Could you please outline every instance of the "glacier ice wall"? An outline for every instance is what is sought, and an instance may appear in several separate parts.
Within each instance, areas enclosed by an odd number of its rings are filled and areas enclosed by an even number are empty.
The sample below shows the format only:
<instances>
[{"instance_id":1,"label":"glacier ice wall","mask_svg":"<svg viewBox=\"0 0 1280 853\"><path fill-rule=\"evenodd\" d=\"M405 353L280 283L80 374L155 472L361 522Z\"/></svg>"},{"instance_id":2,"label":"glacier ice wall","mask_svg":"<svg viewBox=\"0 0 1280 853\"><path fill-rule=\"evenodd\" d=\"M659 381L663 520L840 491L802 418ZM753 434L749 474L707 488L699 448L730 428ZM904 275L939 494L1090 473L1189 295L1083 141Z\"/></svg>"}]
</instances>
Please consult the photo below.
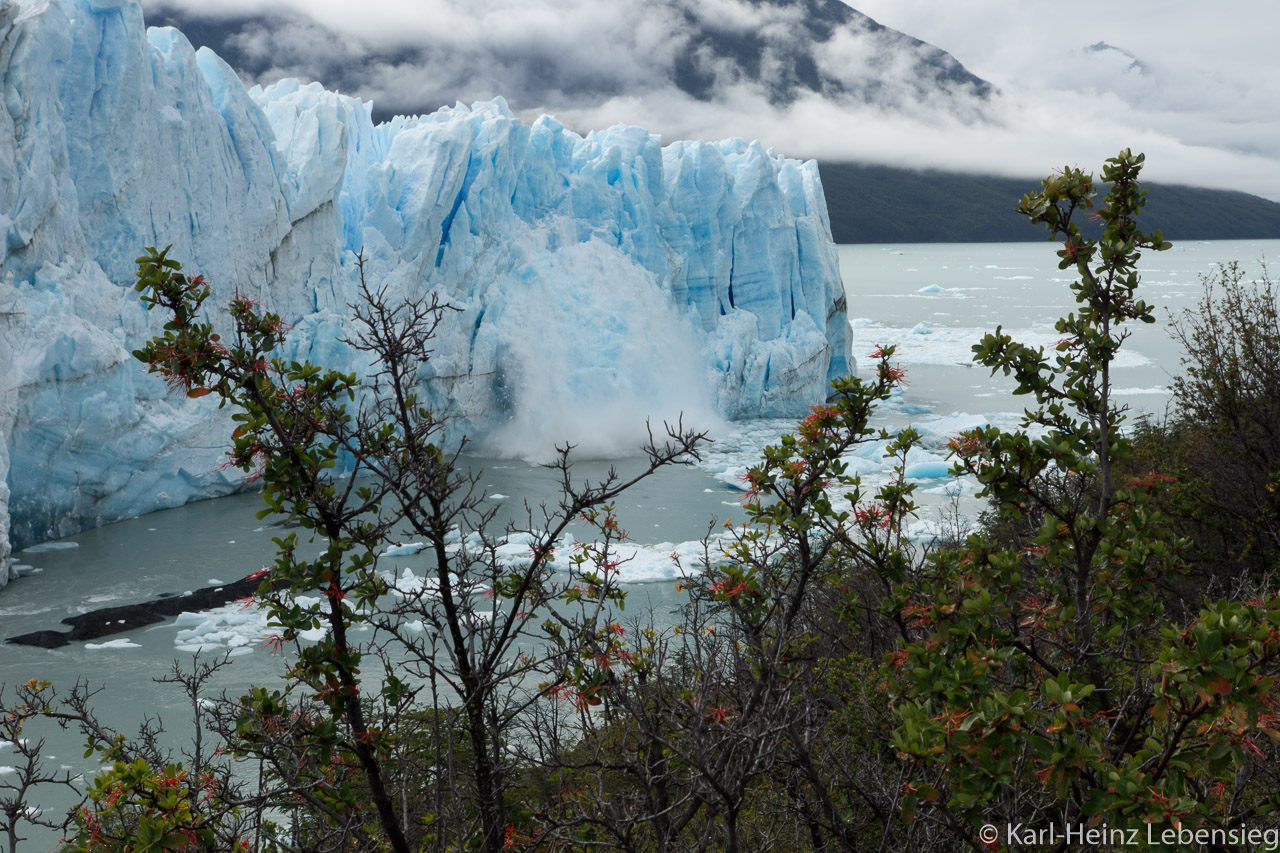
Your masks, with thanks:
<instances>
[{"instance_id":1,"label":"glacier ice wall","mask_svg":"<svg viewBox=\"0 0 1280 853\"><path fill-rule=\"evenodd\" d=\"M292 352L355 370L361 366L342 343L357 280L353 252L363 251L368 279L395 297L438 293L454 307L419 378L434 404L451 412L455 440L466 434L504 452L536 455L566 437L602 454L622 450L645 416L744 417L794 414L824 396L828 381L851 368L843 292L816 164L787 160L740 140L668 144L639 128L617 127L582 137L547 116L526 126L500 100L374 125L369 104L291 80L248 93L228 65L171 29L145 29L138 0L12 0L0 6L0 235L0 584L7 576L8 548L69 534L85 527L234 490L238 481L217 471L225 450L225 414L175 395L133 362L129 352L158 327L132 292L133 259L145 245L174 245L173 255L214 281L215 301L243 291L293 322Z\"/></svg>"}]
</instances>

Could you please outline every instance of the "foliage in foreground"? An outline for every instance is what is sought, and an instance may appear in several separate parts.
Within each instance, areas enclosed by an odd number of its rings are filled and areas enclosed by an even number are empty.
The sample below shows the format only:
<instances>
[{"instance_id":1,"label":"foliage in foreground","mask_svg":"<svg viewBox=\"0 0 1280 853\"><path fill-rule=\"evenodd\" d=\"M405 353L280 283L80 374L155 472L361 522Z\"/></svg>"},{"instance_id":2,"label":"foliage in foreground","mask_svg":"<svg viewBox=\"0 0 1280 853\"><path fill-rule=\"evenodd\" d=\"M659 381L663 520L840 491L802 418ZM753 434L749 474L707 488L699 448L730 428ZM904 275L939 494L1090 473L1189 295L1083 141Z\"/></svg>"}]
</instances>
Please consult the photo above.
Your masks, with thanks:
<instances>
[{"instance_id":1,"label":"foliage in foreground","mask_svg":"<svg viewBox=\"0 0 1280 853\"><path fill-rule=\"evenodd\" d=\"M279 356L283 321L240 295L231 301L232 339L224 342L200 313L210 287L153 248L137 261L143 302L171 316L163 333L134 355L192 397L212 396L235 405L232 462L262 481L266 510L298 521L325 550L311 559L294 534L277 539L278 558L263 578L257 597L270 616L277 648L291 648L295 662L281 688L256 688L240 698L234 731L225 733L235 756L266 763L279 790L301 799L319 819L307 822L311 843L342 849L412 850L427 834L493 853L504 848L512 741L530 706L577 675L581 646L610 631L610 608L622 600L609 550L617 530L611 500L660 468L694 458L704 435L669 425L665 444L652 439L643 449L647 464L629 480L612 472L599 484L573 484L568 445L553 466L563 485L560 505L490 534L496 510L486 507L473 474L456 465L461 449L443 450L443 421L417 397L418 370L431 356L431 340L447 308L434 297L391 306L361 278L363 304L352 307L358 331L349 343L374 365L368 381ZM401 763L402 721L420 698L443 696L469 744L456 787L467 806L427 827L406 826L407 808L390 783L390 768ZM434 559L434 576L419 580L378 572L378 557L393 531L420 539ZM604 542L561 574L553 569L556 548L571 522L580 518L597 526ZM527 557L511 560L499 548L512 540L528 545ZM373 666L382 672L370 685L362 672ZM304 632L322 630L319 640L303 642ZM332 476L341 462L347 477ZM367 626L373 638L356 637Z\"/></svg>"},{"instance_id":2,"label":"foliage in foreground","mask_svg":"<svg viewBox=\"0 0 1280 853\"><path fill-rule=\"evenodd\" d=\"M1193 575L1192 593L1207 586L1224 595L1266 585L1280 570L1280 323L1276 287L1264 265L1257 281L1251 281L1240 266L1233 262L1202 278L1204 289L1199 305L1175 320L1174 330L1185 351L1183 375L1174 381L1174 409L1163 421L1143 421L1136 434L1136 456L1146 464L1156 462L1177 481L1162 497L1162 508L1191 540L1187 556Z\"/></svg>"},{"instance_id":3,"label":"foliage in foreground","mask_svg":"<svg viewBox=\"0 0 1280 853\"><path fill-rule=\"evenodd\" d=\"M1277 730L1276 675L1280 668L1280 601L1274 594L1248 601L1204 601L1197 617L1183 625L1165 616L1160 584L1181 570L1184 542L1173 536L1156 500L1170 479L1159 471L1120 473L1132 458L1132 441L1120 430L1124 415L1111 397L1110 367L1132 321L1152 322L1151 309L1136 297L1139 252L1167 248L1159 234L1144 235L1135 222L1143 200L1136 181L1143 158L1124 152L1103 170L1112 190L1098 213L1106 227L1100 241L1084 240L1072 217L1092 207L1091 179L1071 168L1022 201L1022 210L1062 243L1060 268L1076 270L1077 312L1060 321L1056 357L1016 343L998 330L975 348L977 361L1017 379L1017 392L1035 397L1020 432L1008 434L989 427L963 436L954 445L959 469L976 477L1007 519L1034 511L1043 521L1033 539L1005 549L977 536L958 552L935 554L926 570L910 641L891 662L890 689L903 722L894 740L913 770L905 816L943 823L970 840L977 825L1094 826L1160 832L1181 828L1240 831L1276 809L1280 792L1271 776Z\"/></svg>"},{"instance_id":4,"label":"foliage in foreground","mask_svg":"<svg viewBox=\"0 0 1280 853\"><path fill-rule=\"evenodd\" d=\"M1141 156L1124 152L1106 164L1107 201L1095 210L1092 179L1074 168L1052 177L1019 208L1060 243L1061 268L1074 270L1077 310L1057 324L1062 338L1048 355L997 330L974 348L978 362L1011 376L1035 402L1019 431L973 430L953 442L957 471L976 478L996 509L989 526L960 545L923 553L905 535L916 508L904 464L919 436L872 428L875 409L902 379L888 347L873 354L873 380L846 379L746 475L749 523L711 535L681 584L689 595L673 630L622 618L615 543L624 533L607 503L627 482L572 489L566 449L557 465L566 497L559 511L493 538L472 481L435 442L441 422L415 399L416 369L444 306L429 301L393 308L366 288L359 345L382 367L376 391L347 376L274 358L284 325L241 297L232 302L233 340L224 343L199 313L209 288L159 251L140 258L140 290L173 315L164 335L138 354L192 397L212 395L238 406L233 462L262 477L268 509L298 519L324 549L319 559L302 559L298 540L287 536L259 594L295 664L288 679L206 709L197 699L209 670L182 677L199 724L219 741L216 757L201 741L185 760L107 731L93 720L81 687L63 702L37 683L6 705L13 729L43 716L85 727L93 747L113 761L73 816L71 850L604 850L635 851L1053 849L1069 828L1105 833L1072 849L1104 849L1133 836L1167 849L1253 847L1278 806L1280 602L1272 592L1212 600L1187 585L1187 555L1199 573L1213 529L1248 500L1249 555L1273 566L1272 435L1280 393L1275 302L1224 278L1225 296L1181 326L1190 364L1177 394L1201 432L1173 446L1200 449L1175 463L1151 452L1151 428L1134 444L1112 395L1111 366L1132 322L1152 322L1152 310L1137 297L1139 255L1169 245L1139 230ZM394 528L424 539L436 557L436 576L416 586L377 572L378 551ZM899 474L869 495L844 460L866 442L883 442ZM593 525L599 541L569 557L570 572L551 573L552 547L570 518ZM670 444L648 447L648 472L694 453L701 436L674 429ZM519 532L530 545L526 560L502 560L497 546ZM37 747L21 778L48 785L68 781L41 772ZM1221 470L1247 470L1250 490L1222 488ZM1103 236L1087 240L1074 220L1087 213L1101 220ZM245 762L268 768L261 786L243 784ZM362 479L330 477L340 459Z\"/></svg>"}]
</instances>

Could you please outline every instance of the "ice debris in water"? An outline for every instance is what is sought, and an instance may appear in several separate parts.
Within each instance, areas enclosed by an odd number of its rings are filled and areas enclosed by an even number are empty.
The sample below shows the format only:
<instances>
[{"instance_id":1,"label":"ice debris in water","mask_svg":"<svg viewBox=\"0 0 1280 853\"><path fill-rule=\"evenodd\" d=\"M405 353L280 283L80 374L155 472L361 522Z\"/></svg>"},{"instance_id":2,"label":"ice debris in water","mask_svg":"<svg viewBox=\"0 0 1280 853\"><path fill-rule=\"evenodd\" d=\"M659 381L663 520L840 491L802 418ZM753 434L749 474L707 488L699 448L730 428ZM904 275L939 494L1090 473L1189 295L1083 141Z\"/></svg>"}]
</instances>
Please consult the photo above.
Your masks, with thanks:
<instances>
[{"instance_id":1,"label":"ice debris in water","mask_svg":"<svg viewBox=\"0 0 1280 853\"><path fill-rule=\"evenodd\" d=\"M86 643L84 648L90 650L141 648L140 644L128 639L115 639L99 643Z\"/></svg>"}]
</instances>

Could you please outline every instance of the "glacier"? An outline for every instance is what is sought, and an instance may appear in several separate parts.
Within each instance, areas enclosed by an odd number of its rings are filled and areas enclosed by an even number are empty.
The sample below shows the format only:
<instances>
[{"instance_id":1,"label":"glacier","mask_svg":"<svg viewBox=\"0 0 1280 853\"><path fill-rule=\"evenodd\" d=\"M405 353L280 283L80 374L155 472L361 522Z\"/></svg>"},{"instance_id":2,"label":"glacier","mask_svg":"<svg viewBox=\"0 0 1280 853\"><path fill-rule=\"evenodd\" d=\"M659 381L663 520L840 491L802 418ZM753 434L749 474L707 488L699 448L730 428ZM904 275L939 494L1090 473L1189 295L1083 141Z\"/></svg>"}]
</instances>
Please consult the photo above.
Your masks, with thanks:
<instances>
[{"instance_id":1,"label":"glacier","mask_svg":"<svg viewBox=\"0 0 1280 853\"><path fill-rule=\"evenodd\" d=\"M131 351L160 327L133 293L134 258L145 245L173 245L171 256L212 279L215 305L243 292L292 323L287 353L351 371L363 366L343 343L358 282L354 253L362 252L367 277L394 299L436 293L453 307L418 378L430 402L450 415L452 442L468 436L488 451L535 457L565 438L598 455L622 452L647 417L695 420L793 415L824 398L830 380L852 369L845 298L816 164L787 159L746 140L669 143L640 128L619 126L581 136L550 117L522 123L501 99L373 124L370 103L291 80L248 91L227 63L170 28L146 29L139 0L11 0L0 5L0 236L0 586L9 578L12 550L111 521L236 490L240 474L218 470L225 459L228 414L173 393L132 359Z\"/></svg>"}]
</instances>

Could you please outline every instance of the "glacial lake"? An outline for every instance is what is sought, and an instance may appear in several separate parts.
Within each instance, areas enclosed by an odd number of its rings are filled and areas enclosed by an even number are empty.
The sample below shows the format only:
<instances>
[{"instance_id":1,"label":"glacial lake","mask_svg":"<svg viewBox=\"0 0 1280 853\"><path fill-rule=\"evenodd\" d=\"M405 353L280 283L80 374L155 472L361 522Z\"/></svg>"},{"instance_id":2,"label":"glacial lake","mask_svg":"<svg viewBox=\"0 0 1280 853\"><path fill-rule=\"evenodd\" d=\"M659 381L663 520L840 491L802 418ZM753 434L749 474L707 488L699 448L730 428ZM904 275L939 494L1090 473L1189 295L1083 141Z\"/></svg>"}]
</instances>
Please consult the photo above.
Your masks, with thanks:
<instances>
[{"instance_id":1,"label":"glacial lake","mask_svg":"<svg viewBox=\"0 0 1280 853\"><path fill-rule=\"evenodd\" d=\"M1026 402L1009 394L1011 383L971 364L970 347L999 323L1019 341L1048 346L1055 342L1054 319L1072 308L1069 271L1059 271L1053 245L1047 242L1010 244L938 244L839 247L856 357L865 371L867 353L878 344L895 344L909 383L880 416L883 427L917 424L929 442L921 455L919 536L924 537L954 492L968 512L977 509L970 484L937 475L945 465L945 439L967 427L985 422L1014 427ZM235 580L268 563L277 529L254 517L263 504L257 494L240 494L109 525L15 554L23 575L0 593L0 638L58 626L63 617ZM177 738L185 729L184 696L151 680L199 646L208 652L231 651L237 657L215 688L232 689L278 676L284 661L261 648L262 624L234 604L209 614L189 616L104 639L117 642L78 643L53 650L7 645L0 660L0 683L17 684L35 676L67 687L80 678L105 687L96 704L105 722L129 733L144 714L161 715ZM743 519L735 479L791 422L763 420L717 425L702 463L661 473L618 501L619 518L632 537L628 617L651 607L660 625L679 602L672 551L691 553L698 539L723 521ZM1163 413L1181 354L1167 327L1168 320L1195 306L1202 289L1200 276L1233 259L1254 276L1261 258L1280 256L1280 241L1186 241L1163 253L1148 253L1141 264L1144 298L1158 308L1159 322L1133 330L1114 371L1116 393L1134 412ZM520 514L525 499L532 505L556 499L555 481L548 471L520 460L471 458L491 498L505 513ZM96 766L81 759L82 740L51 729L31 734L48 736L51 762L90 774ZM874 447L851 461L872 486L887 472ZM599 478L613 462L596 460L579 463L576 480ZM386 558L386 569L425 571L421 557ZM55 838L33 833L28 849L53 849ZM615 460L622 473L637 460ZM0 747L0 775L6 772L5 751Z\"/></svg>"}]
</instances>

